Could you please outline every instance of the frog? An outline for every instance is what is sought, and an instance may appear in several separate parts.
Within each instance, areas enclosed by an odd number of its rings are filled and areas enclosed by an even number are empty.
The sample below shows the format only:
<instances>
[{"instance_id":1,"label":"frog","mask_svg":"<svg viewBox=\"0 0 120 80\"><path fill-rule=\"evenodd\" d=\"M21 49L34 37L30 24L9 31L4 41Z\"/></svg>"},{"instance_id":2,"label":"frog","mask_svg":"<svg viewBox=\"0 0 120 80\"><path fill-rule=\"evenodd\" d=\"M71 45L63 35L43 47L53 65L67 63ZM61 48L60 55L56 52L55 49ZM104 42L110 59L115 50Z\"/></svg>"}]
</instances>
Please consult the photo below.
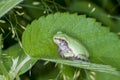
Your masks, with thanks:
<instances>
[{"instance_id":1,"label":"frog","mask_svg":"<svg viewBox=\"0 0 120 80\"><path fill-rule=\"evenodd\" d=\"M89 53L85 46L78 40L72 37L71 37L64 33L60 31L58 31L53 37L54 44L55 43L58 47L58 52L63 58L67 58L73 60L75 60L88 61Z\"/></svg>"}]
</instances>

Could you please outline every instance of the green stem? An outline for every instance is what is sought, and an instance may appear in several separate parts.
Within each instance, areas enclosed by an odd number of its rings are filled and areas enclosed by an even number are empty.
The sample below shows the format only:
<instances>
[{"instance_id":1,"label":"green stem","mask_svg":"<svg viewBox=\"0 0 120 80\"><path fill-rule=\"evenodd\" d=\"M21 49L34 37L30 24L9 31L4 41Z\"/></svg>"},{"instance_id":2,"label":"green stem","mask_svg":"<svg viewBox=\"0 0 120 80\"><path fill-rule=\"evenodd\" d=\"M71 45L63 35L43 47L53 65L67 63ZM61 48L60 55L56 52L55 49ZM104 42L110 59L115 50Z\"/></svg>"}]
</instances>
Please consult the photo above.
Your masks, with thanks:
<instances>
[{"instance_id":1,"label":"green stem","mask_svg":"<svg viewBox=\"0 0 120 80\"><path fill-rule=\"evenodd\" d=\"M25 58L17 67L15 73L16 75L16 77L22 67L31 59L28 55L26 58L25 56Z\"/></svg>"},{"instance_id":2,"label":"green stem","mask_svg":"<svg viewBox=\"0 0 120 80\"><path fill-rule=\"evenodd\" d=\"M0 68L2 72L5 77L5 80L11 80L9 75L8 72L3 64L3 62L0 62Z\"/></svg>"},{"instance_id":3,"label":"green stem","mask_svg":"<svg viewBox=\"0 0 120 80\"><path fill-rule=\"evenodd\" d=\"M20 80L20 77L18 76L16 76L16 80Z\"/></svg>"},{"instance_id":4,"label":"green stem","mask_svg":"<svg viewBox=\"0 0 120 80\"><path fill-rule=\"evenodd\" d=\"M90 76L89 72L85 69L84 70L86 74L86 78L87 80L91 80L90 77Z\"/></svg>"}]
</instances>

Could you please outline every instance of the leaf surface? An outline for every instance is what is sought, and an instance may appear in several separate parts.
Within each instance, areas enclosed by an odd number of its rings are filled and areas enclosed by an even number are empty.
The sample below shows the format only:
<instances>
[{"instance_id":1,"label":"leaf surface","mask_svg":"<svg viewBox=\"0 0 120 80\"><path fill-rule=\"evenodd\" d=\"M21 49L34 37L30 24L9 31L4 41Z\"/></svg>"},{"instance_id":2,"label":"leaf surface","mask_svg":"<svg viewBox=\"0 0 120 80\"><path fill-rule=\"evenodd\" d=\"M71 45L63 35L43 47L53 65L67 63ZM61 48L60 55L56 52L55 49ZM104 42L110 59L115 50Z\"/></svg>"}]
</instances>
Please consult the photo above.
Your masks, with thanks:
<instances>
[{"instance_id":1,"label":"leaf surface","mask_svg":"<svg viewBox=\"0 0 120 80\"><path fill-rule=\"evenodd\" d=\"M24 0L1 0L0 3L0 18L6 13L14 7L19 3Z\"/></svg>"},{"instance_id":2,"label":"leaf surface","mask_svg":"<svg viewBox=\"0 0 120 80\"><path fill-rule=\"evenodd\" d=\"M2 55L2 59L4 64L8 71L10 75L13 75L11 76L18 74L16 75L20 75L24 73L28 70L34 65L37 60L35 59L31 59L31 58L24 64L22 64L27 57L27 56L23 50L19 45L20 44L15 44L15 45L11 47L4 51L3 51ZM17 67L20 66L22 67Z\"/></svg>"},{"instance_id":3,"label":"leaf surface","mask_svg":"<svg viewBox=\"0 0 120 80\"><path fill-rule=\"evenodd\" d=\"M60 57L59 53L57 51L57 46L53 41L53 36L59 31L61 31L74 38L78 40L88 49L90 56L89 58L90 62L95 63L109 65L118 69L119 71L120 69L120 60L119 62L120 56L120 41L118 37L115 33L110 32L108 28L101 25L101 23L95 21L95 19L91 18L86 18L85 15L82 15L78 16L77 14L61 13L55 13L57 14L52 14L45 17L44 16L38 19L39 20L35 20L30 24L32 25L28 25L26 30L23 35L22 40L23 46L26 53L30 56L35 58L54 59L59 59ZM75 63L75 61L72 62ZM63 63L64 65L64 60ZM66 63L69 64L71 63ZM76 66L75 64L74 66Z\"/></svg>"}]
</instances>

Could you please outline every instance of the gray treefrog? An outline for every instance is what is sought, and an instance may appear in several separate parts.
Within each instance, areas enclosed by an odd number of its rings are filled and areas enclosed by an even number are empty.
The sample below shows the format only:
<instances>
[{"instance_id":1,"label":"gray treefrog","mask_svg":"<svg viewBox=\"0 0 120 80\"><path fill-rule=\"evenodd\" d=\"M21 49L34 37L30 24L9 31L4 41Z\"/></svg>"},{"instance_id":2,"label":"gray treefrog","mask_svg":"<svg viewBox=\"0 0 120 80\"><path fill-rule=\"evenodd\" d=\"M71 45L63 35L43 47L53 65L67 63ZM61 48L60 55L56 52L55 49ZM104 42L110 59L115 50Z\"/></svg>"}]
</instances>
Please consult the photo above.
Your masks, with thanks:
<instances>
[{"instance_id":1,"label":"gray treefrog","mask_svg":"<svg viewBox=\"0 0 120 80\"><path fill-rule=\"evenodd\" d=\"M53 37L53 41L57 44L59 48L58 51L62 57L67 58L74 60L77 60L88 61L89 54L87 50L80 42L73 38L61 32L57 32Z\"/></svg>"}]
</instances>

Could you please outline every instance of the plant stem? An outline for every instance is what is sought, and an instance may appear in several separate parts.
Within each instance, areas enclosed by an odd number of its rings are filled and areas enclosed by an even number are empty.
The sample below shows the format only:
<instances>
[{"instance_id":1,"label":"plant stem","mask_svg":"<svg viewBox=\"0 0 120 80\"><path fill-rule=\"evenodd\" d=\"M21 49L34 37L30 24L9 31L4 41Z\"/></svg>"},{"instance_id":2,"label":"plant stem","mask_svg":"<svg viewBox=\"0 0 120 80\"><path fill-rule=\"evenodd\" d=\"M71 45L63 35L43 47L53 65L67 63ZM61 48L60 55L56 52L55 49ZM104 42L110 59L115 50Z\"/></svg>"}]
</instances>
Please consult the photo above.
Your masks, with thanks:
<instances>
[{"instance_id":1,"label":"plant stem","mask_svg":"<svg viewBox=\"0 0 120 80\"><path fill-rule=\"evenodd\" d=\"M20 80L20 77L18 76L16 76L16 80Z\"/></svg>"},{"instance_id":2,"label":"plant stem","mask_svg":"<svg viewBox=\"0 0 120 80\"><path fill-rule=\"evenodd\" d=\"M15 72L16 74L17 75L20 70L31 58L28 56L26 56L24 60L18 65Z\"/></svg>"},{"instance_id":3,"label":"plant stem","mask_svg":"<svg viewBox=\"0 0 120 80\"><path fill-rule=\"evenodd\" d=\"M0 68L3 74L4 77L5 75L5 80L11 80L10 76L9 76L8 72L5 67L3 63L3 62L0 61Z\"/></svg>"}]
</instances>

